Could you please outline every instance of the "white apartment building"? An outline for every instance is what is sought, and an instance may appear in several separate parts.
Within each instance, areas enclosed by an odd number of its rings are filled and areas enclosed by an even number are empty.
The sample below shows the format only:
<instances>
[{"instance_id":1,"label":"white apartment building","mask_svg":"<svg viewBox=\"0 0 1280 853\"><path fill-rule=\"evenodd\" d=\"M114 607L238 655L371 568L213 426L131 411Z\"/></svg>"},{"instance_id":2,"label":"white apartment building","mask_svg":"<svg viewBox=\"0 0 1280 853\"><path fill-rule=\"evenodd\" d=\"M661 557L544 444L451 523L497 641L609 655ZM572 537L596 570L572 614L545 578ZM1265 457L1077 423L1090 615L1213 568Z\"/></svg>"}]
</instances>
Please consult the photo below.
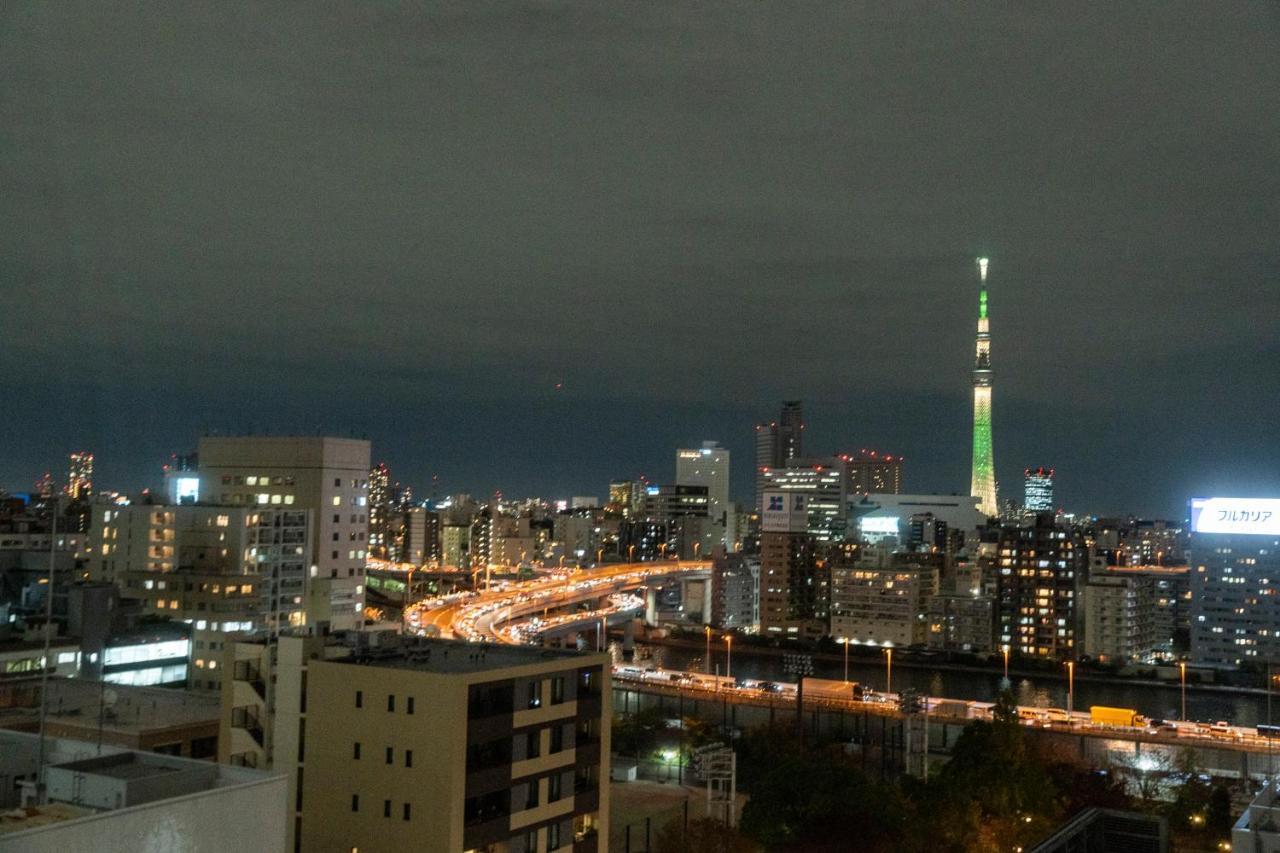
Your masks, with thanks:
<instances>
[{"instance_id":1,"label":"white apartment building","mask_svg":"<svg viewBox=\"0 0 1280 853\"><path fill-rule=\"evenodd\" d=\"M312 560L307 613L313 624L327 624L332 630L355 629L362 624L365 561L368 554L370 445L368 441L327 437L245 437L203 437L199 443L200 497L207 502L233 506L268 507L291 507L314 512L311 540Z\"/></svg>"},{"instance_id":2,"label":"white apartment building","mask_svg":"<svg viewBox=\"0 0 1280 853\"><path fill-rule=\"evenodd\" d=\"M190 671L194 688L218 690L222 676L217 667L228 635L307 626L311 621L307 609L309 597L313 511L268 505L261 508L193 505L165 505L95 506L88 566L91 579L115 583L123 599L139 600L146 612L191 624Z\"/></svg>"},{"instance_id":3,"label":"white apartment building","mask_svg":"<svg viewBox=\"0 0 1280 853\"><path fill-rule=\"evenodd\" d=\"M834 637L860 643L890 646L922 645L928 638L927 610L929 599L937 594L939 586L939 568L937 562L926 559L931 555L893 554L877 549L856 559L836 558L831 566L831 589L830 634Z\"/></svg>"}]
</instances>

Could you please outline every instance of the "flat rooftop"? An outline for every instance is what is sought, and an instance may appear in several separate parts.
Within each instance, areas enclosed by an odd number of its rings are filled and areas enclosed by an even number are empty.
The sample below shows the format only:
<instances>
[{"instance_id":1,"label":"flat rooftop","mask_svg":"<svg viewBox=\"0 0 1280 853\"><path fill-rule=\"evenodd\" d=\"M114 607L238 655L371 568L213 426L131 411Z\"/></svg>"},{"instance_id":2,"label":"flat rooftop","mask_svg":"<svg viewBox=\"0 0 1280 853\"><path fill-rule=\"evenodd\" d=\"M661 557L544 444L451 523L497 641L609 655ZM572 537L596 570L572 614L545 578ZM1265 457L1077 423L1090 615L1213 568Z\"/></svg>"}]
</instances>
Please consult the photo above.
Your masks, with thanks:
<instances>
[{"instance_id":1,"label":"flat rooftop","mask_svg":"<svg viewBox=\"0 0 1280 853\"><path fill-rule=\"evenodd\" d=\"M201 693L183 690L107 684L82 679L52 678L49 682L48 720L51 725L68 728L77 726L97 730L101 718L103 730L134 733L219 722L220 717L220 696L215 693ZM39 708L33 705L13 705L0 709L0 728L24 728L26 723L38 718ZM32 703L38 700L38 689L30 693ZM6 686L18 687L18 682L14 682Z\"/></svg>"},{"instance_id":2,"label":"flat rooftop","mask_svg":"<svg viewBox=\"0 0 1280 853\"><path fill-rule=\"evenodd\" d=\"M95 811L64 803L54 802L49 804L15 808L11 810L0 812L0 835L13 832L20 832L93 815Z\"/></svg>"},{"instance_id":3,"label":"flat rooftop","mask_svg":"<svg viewBox=\"0 0 1280 853\"><path fill-rule=\"evenodd\" d=\"M434 639L406 640L403 645L354 650L351 657L337 659L332 662L354 665L376 666L444 674L461 674L491 671L562 660L569 667L574 660L585 658L590 654L569 650L499 644L486 644Z\"/></svg>"},{"instance_id":4,"label":"flat rooftop","mask_svg":"<svg viewBox=\"0 0 1280 853\"><path fill-rule=\"evenodd\" d=\"M135 752L124 752L119 754L91 758L55 765L60 769L91 775L124 780L132 780L165 776L180 772L180 768Z\"/></svg>"}]
</instances>

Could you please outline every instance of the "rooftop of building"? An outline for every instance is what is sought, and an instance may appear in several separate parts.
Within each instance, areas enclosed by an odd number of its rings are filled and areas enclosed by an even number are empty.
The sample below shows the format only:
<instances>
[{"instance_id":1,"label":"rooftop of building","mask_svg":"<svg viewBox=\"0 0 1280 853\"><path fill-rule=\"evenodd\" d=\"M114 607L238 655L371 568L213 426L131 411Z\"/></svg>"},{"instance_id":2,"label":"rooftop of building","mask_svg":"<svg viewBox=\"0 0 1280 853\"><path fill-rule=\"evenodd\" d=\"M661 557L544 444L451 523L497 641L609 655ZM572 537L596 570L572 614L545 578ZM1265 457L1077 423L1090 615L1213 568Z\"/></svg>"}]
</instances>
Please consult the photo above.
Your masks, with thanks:
<instances>
[{"instance_id":1,"label":"rooftop of building","mask_svg":"<svg viewBox=\"0 0 1280 853\"><path fill-rule=\"evenodd\" d=\"M25 832L35 832L61 823L99 819L105 814L101 799L82 799L82 787L73 780L94 777L105 777L127 786L133 781L159 779L181 779L178 785L131 787L123 805L116 808L106 808L105 812L125 811L157 801L218 789L257 785L276 781L277 777L263 771L98 744L88 741L48 736L44 741L43 750L49 781L49 802L19 807L0 813L0 837ZM33 734L0 730L0 776L29 777L35 772L41 752L40 738ZM55 771L63 771L62 785L55 777Z\"/></svg>"},{"instance_id":2,"label":"rooftop of building","mask_svg":"<svg viewBox=\"0 0 1280 853\"><path fill-rule=\"evenodd\" d=\"M218 695L171 689L108 684L81 679L54 678L49 681L48 721L50 725L65 730L73 728L96 730L100 723L105 732L132 733L216 723L220 716L220 699ZM4 682L0 687L0 695L8 699L0 710L0 728L24 728L38 717L39 678Z\"/></svg>"},{"instance_id":3,"label":"rooftop of building","mask_svg":"<svg viewBox=\"0 0 1280 853\"><path fill-rule=\"evenodd\" d=\"M344 664L387 667L442 674L463 674L492 671L562 660L569 666L573 660L587 657L585 652L529 646L518 646L432 639L411 639L400 643L355 649L351 656L335 661Z\"/></svg>"}]
</instances>

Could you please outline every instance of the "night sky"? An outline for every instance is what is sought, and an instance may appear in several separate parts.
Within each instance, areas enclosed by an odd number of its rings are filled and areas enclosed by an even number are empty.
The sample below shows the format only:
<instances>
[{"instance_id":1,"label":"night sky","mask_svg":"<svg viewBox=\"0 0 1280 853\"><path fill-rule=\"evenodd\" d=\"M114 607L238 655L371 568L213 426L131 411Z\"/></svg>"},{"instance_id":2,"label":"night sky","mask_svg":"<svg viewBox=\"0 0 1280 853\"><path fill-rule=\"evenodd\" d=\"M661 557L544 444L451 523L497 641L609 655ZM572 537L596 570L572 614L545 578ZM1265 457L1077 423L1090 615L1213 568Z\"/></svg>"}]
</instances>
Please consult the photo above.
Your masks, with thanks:
<instances>
[{"instance_id":1,"label":"night sky","mask_svg":"<svg viewBox=\"0 0 1280 853\"><path fill-rule=\"evenodd\" d=\"M398 477L419 485L438 472L440 492L603 496L609 477L673 478L675 447L714 438L734 450L736 497L750 499L753 422L773 416L784 396L806 400L811 451L873 447L906 455L909 490L967 491L970 447L969 383L977 302L975 254L991 256L996 462L1004 493L1019 492L1024 466L1056 466L1062 503L1074 510L1180 516L1189 494L1280 494L1280 3L1064 3L454 2L303 5L217 2L180 4L12 2L0 6L0 486L23 491L47 467L62 477L68 450L96 451L99 487L133 489L152 481L169 452L192 449L201 431L333 432L367 436Z\"/></svg>"}]
</instances>

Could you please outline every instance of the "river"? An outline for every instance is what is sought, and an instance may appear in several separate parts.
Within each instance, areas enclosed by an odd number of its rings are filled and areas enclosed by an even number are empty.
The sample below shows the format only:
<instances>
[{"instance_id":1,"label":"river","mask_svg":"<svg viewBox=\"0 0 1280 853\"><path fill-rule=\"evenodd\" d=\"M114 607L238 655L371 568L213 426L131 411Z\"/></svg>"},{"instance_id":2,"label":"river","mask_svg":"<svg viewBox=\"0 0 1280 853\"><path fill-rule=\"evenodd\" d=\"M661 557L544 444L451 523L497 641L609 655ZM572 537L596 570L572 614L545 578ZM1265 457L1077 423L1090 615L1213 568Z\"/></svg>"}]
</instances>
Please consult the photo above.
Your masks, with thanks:
<instances>
[{"instance_id":1,"label":"river","mask_svg":"<svg viewBox=\"0 0 1280 853\"><path fill-rule=\"evenodd\" d=\"M1135 709L1147 717L1177 720L1180 715L1180 688L1176 682L1167 686L1129 682L1120 678L1096 681L1076 679L1074 708L1083 711L1094 705ZM904 666L895 661L892 671L892 687L895 692L908 687L930 696L985 701L993 701L1005 684L1000 672L989 674L913 665ZM1244 727L1267 721L1267 696L1193 687L1187 689L1187 718L1207 722L1224 720ZM1065 674L1060 678L1013 675L1012 686L1019 705L1066 708L1068 691ZM732 655L732 674L741 679L795 681L785 674L781 657L735 648ZM695 648L637 644L637 658L647 653L661 667L680 670L701 669L703 652ZM885 666L850 658L848 678L878 690L885 690ZM814 677L842 680L844 672L842 661L813 658ZM723 674L726 659L723 647L713 650L713 664ZM1275 714L1280 717L1280 694L1275 699Z\"/></svg>"}]
</instances>

